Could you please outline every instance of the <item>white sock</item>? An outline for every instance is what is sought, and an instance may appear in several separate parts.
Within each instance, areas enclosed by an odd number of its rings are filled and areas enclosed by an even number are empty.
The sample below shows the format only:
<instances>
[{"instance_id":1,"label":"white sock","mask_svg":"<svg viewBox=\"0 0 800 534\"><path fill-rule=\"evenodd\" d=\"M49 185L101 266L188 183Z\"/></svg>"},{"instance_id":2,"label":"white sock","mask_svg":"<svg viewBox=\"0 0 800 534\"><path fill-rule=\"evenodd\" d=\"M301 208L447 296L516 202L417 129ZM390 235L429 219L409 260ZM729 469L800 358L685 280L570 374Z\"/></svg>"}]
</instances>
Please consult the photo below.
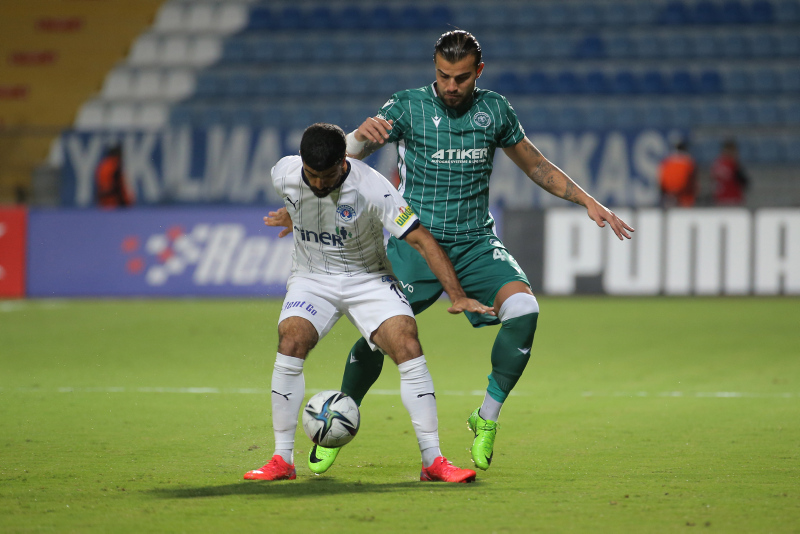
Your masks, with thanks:
<instances>
[{"instance_id":1,"label":"white sock","mask_svg":"<svg viewBox=\"0 0 800 534\"><path fill-rule=\"evenodd\" d=\"M410 416L420 448L424 467L429 467L435 458L441 455L439 444L437 407L433 383L424 355L398 365L401 381L400 388L402 401Z\"/></svg>"},{"instance_id":2,"label":"white sock","mask_svg":"<svg viewBox=\"0 0 800 534\"><path fill-rule=\"evenodd\" d=\"M303 368L304 360L279 353L277 354L272 377L271 390L272 416L275 445L275 454L280 455L288 464L293 464L293 450L296 427L304 396L304 383Z\"/></svg>"},{"instance_id":3,"label":"white sock","mask_svg":"<svg viewBox=\"0 0 800 534\"><path fill-rule=\"evenodd\" d=\"M504 403L499 402L490 396L487 391L482 405L479 411L479 416L484 419L496 422L498 420L500 411Z\"/></svg>"}]
</instances>

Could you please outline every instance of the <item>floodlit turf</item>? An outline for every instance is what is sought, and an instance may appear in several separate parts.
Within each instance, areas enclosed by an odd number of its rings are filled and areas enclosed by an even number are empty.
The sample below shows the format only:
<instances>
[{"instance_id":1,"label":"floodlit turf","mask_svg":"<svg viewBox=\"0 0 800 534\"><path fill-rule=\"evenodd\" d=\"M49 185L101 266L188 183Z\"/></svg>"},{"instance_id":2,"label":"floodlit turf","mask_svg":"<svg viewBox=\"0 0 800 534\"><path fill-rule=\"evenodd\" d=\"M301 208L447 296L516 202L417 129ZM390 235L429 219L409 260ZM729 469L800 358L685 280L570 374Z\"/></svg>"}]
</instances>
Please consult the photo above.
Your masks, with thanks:
<instances>
[{"instance_id":1,"label":"floodlit turf","mask_svg":"<svg viewBox=\"0 0 800 534\"><path fill-rule=\"evenodd\" d=\"M399 376L391 361L363 406L361 431L327 475L313 476L305 465L309 442L298 429L297 481L275 483L242 481L243 472L264 464L272 454L269 395L279 301L248 301L0 301L0 532L681 532L800 532L800 299L556 299L544 297L531 364L502 413L493 466L470 485L419 483L419 458L411 424L398 396ZM471 330L463 318L449 316L441 303L419 317L422 340L436 386L442 449L455 464L468 467L471 437L464 421L481 400L495 329ZM355 330L343 320L312 354L306 368L307 392L338 387L346 353L355 338Z\"/></svg>"}]
</instances>

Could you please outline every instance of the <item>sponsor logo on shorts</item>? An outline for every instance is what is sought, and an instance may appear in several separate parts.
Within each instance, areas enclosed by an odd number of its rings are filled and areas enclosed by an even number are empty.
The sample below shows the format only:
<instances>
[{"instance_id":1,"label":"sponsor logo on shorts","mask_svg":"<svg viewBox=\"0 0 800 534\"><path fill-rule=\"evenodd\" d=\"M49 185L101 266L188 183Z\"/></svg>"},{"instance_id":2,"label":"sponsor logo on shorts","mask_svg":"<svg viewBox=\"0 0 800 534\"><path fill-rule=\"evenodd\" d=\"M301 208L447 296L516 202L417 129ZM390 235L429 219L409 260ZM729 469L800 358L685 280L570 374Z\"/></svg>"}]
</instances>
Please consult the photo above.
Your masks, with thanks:
<instances>
[{"instance_id":1,"label":"sponsor logo on shorts","mask_svg":"<svg viewBox=\"0 0 800 534\"><path fill-rule=\"evenodd\" d=\"M413 210L409 205L404 208L400 208L400 215L395 219L395 223L399 225L397 226L403 227L414 214Z\"/></svg>"},{"instance_id":2,"label":"sponsor logo on shorts","mask_svg":"<svg viewBox=\"0 0 800 534\"><path fill-rule=\"evenodd\" d=\"M473 122L478 126L484 128L488 127L491 123L491 118L487 113L483 112L479 112L472 116Z\"/></svg>"},{"instance_id":3,"label":"sponsor logo on shorts","mask_svg":"<svg viewBox=\"0 0 800 534\"><path fill-rule=\"evenodd\" d=\"M349 205L344 204L337 207L337 214L342 220L346 222L350 222L354 218L355 214L355 210Z\"/></svg>"}]
</instances>

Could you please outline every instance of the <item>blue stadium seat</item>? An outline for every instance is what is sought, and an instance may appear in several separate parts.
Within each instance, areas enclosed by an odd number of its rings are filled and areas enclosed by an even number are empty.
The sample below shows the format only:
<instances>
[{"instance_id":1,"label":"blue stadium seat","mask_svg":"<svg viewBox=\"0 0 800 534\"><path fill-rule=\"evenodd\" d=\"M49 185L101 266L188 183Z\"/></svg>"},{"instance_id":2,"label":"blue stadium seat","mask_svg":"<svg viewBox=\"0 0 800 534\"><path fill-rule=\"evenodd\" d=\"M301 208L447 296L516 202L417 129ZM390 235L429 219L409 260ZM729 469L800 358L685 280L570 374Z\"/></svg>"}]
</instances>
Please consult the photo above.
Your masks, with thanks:
<instances>
[{"instance_id":1,"label":"blue stadium seat","mask_svg":"<svg viewBox=\"0 0 800 534\"><path fill-rule=\"evenodd\" d=\"M668 92L669 88L661 72L654 70L649 70L644 73L641 79L641 92L648 94L664 94Z\"/></svg>"},{"instance_id":2,"label":"blue stadium seat","mask_svg":"<svg viewBox=\"0 0 800 534\"><path fill-rule=\"evenodd\" d=\"M727 124L735 127L739 127L751 125L754 123L754 118L749 105L745 103L740 102L727 106L726 112L727 120Z\"/></svg>"},{"instance_id":3,"label":"blue stadium seat","mask_svg":"<svg viewBox=\"0 0 800 534\"><path fill-rule=\"evenodd\" d=\"M591 71L586 74L584 85L584 89L586 94L601 95L609 93L609 82L604 72L600 71Z\"/></svg>"},{"instance_id":4,"label":"blue stadium seat","mask_svg":"<svg viewBox=\"0 0 800 534\"><path fill-rule=\"evenodd\" d=\"M531 36L523 39L518 45L518 56L523 60L532 61L536 61L550 57L549 45L550 39Z\"/></svg>"},{"instance_id":5,"label":"blue stadium seat","mask_svg":"<svg viewBox=\"0 0 800 534\"><path fill-rule=\"evenodd\" d=\"M750 9L751 14L750 15L751 21L756 24L772 24L775 20L775 15L772 3L767 0L757 0L751 4Z\"/></svg>"},{"instance_id":6,"label":"blue stadium seat","mask_svg":"<svg viewBox=\"0 0 800 534\"><path fill-rule=\"evenodd\" d=\"M665 25L680 26L687 25L690 21L690 15L689 10L685 4L678 0L671 0L665 4L658 18L658 22Z\"/></svg>"},{"instance_id":7,"label":"blue stadium seat","mask_svg":"<svg viewBox=\"0 0 800 534\"><path fill-rule=\"evenodd\" d=\"M751 53L748 39L740 33L736 32L737 33L731 33L723 37L721 45L721 53L726 57L734 59L739 59L749 57Z\"/></svg>"},{"instance_id":8,"label":"blue stadium seat","mask_svg":"<svg viewBox=\"0 0 800 534\"><path fill-rule=\"evenodd\" d=\"M692 15L694 23L702 25L712 25L719 24L721 20L720 17L720 13L717 4L707 0L700 0L694 7Z\"/></svg>"},{"instance_id":9,"label":"blue stadium seat","mask_svg":"<svg viewBox=\"0 0 800 534\"><path fill-rule=\"evenodd\" d=\"M751 92L752 86L750 76L748 73L740 69L733 69L723 76L723 87L725 92L735 94L745 94Z\"/></svg>"},{"instance_id":10,"label":"blue stadium seat","mask_svg":"<svg viewBox=\"0 0 800 534\"><path fill-rule=\"evenodd\" d=\"M307 59L311 61L324 64L335 60L341 57L343 45L339 39L329 38L322 39L316 38L309 38L307 48L309 55Z\"/></svg>"},{"instance_id":11,"label":"blue stadium seat","mask_svg":"<svg viewBox=\"0 0 800 534\"><path fill-rule=\"evenodd\" d=\"M258 77L255 82L254 87L255 95L263 97L273 97L282 95L285 85L285 81L279 76L272 73L265 73Z\"/></svg>"},{"instance_id":12,"label":"blue stadium seat","mask_svg":"<svg viewBox=\"0 0 800 534\"><path fill-rule=\"evenodd\" d=\"M316 30L331 29L335 28L335 18L331 10L326 6L317 6L312 9L306 17L305 23L305 27Z\"/></svg>"},{"instance_id":13,"label":"blue stadium seat","mask_svg":"<svg viewBox=\"0 0 800 534\"><path fill-rule=\"evenodd\" d=\"M232 126L244 126L255 127L260 125L257 114L253 108L249 106L238 106L232 110L230 117L230 122Z\"/></svg>"},{"instance_id":14,"label":"blue stadium seat","mask_svg":"<svg viewBox=\"0 0 800 534\"><path fill-rule=\"evenodd\" d=\"M197 119L199 121L198 125L202 128L207 129L217 126L226 126L230 124L231 114L229 110L219 106L212 106L204 106L198 110Z\"/></svg>"},{"instance_id":15,"label":"blue stadium seat","mask_svg":"<svg viewBox=\"0 0 800 534\"><path fill-rule=\"evenodd\" d=\"M641 128L643 122L642 109L635 105L627 104L615 109L611 116L611 124L616 128L627 130Z\"/></svg>"},{"instance_id":16,"label":"blue stadium seat","mask_svg":"<svg viewBox=\"0 0 800 534\"><path fill-rule=\"evenodd\" d=\"M255 85L254 81L247 73L238 72L230 75L225 78L224 87L224 93L226 97L231 97L237 99L249 97L255 93Z\"/></svg>"},{"instance_id":17,"label":"blue stadium seat","mask_svg":"<svg viewBox=\"0 0 800 534\"><path fill-rule=\"evenodd\" d=\"M305 27L307 16L300 8L291 5L283 8L282 12L278 18L278 28L282 30L299 30Z\"/></svg>"},{"instance_id":18,"label":"blue stadium seat","mask_svg":"<svg viewBox=\"0 0 800 534\"><path fill-rule=\"evenodd\" d=\"M606 4L600 4L603 8L602 18L607 26L628 27L635 24L634 16L631 8L629 4L624 2L613 2Z\"/></svg>"},{"instance_id":19,"label":"blue stadium seat","mask_svg":"<svg viewBox=\"0 0 800 534\"><path fill-rule=\"evenodd\" d=\"M728 0L723 3L720 14L720 19L723 24L743 24L751 22L750 14L743 4L737 0Z\"/></svg>"},{"instance_id":20,"label":"blue stadium seat","mask_svg":"<svg viewBox=\"0 0 800 534\"><path fill-rule=\"evenodd\" d=\"M549 4L543 13L546 24L551 27L556 28L560 28L572 26L575 17L572 10L572 6L563 2L559 2L557 3Z\"/></svg>"},{"instance_id":21,"label":"blue stadium seat","mask_svg":"<svg viewBox=\"0 0 800 534\"><path fill-rule=\"evenodd\" d=\"M672 93L679 94L693 94L697 92L697 88L695 82L691 73L684 70L678 70L672 73L669 86Z\"/></svg>"},{"instance_id":22,"label":"blue stadium seat","mask_svg":"<svg viewBox=\"0 0 800 534\"><path fill-rule=\"evenodd\" d=\"M704 126L721 126L727 124L727 116L726 111L721 104L714 102L707 102L697 108L697 124Z\"/></svg>"},{"instance_id":23,"label":"blue stadium seat","mask_svg":"<svg viewBox=\"0 0 800 534\"><path fill-rule=\"evenodd\" d=\"M427 21L419 7L412 5L407 5L402 7L397 15L397 25L400 30L413 30L427 27Z\"/></svg>"},{"instance_id":24,"label":"blue stadium seat","mask_svg":"<svg viewBox=\"0 0 800 534\"><path fill-rule=\"evenodd\" d=\"M448 6L442 5L433 5L427 15L429 21L428 28L435 29L443 32L450 25L454 23L454 15L452 11Z\"/></svg>"},{"instance_id":25,"label":"blue stadium seat","mask_svg":"<svg viewBox=\"0 0 800 534\"><path fill-rule=\"evenodd\" d=\"M581 93L583 89L583 85L577 74L572 71L563 71L558 73L553 83L554 92L557 94L574 94Z\"/></svg>"},{"instance_id":26,"label":"blue stadium seat","mask_svg":"<svg viewBox=\"0 0 800 534\"><path fill-rule=\"evenodd\" d=\"M579 27L590 28L596 28L602 24L602 15L600 7L595 3L585 2L577 4L573 7L573 24Z\"/></svg>"},{"instance_id":27,"label":"blue stadium seat","mask_svg":"<svg viewBox=\"0 0 800 534\"><path fill-rule=\"evenodd\" d=\"M661 58L665 56L665 48L667 46L659 36L650 34L638 38L636 42L637 56L641 59L653 60Z\"/></svg>"},{"instance_id":28,"label":"blue stadium seat","mask_svg":"<svg viewBox=\"0 0 800 534\"><path fill-rule=\"evenodd\" d=\"M304 39L293 39L293 40L285 42L279 45L280 53L279 59L284 62L295 65L296 64L303 64L308 61L308 57L310 56L310 42Z\"/></svg>"},{"instance_id":29,"label":"blue stadium seat","mask_svg":"<svg viewBox=\"0 0 800 534\"><path fill-rule=\"evenodd\" d=\"M365 30L368 24L367 19L367 15L356 5L346 5L341 11L335 12L334 11L335 23L340 30Z\"/></svg>"},{"instance_id":30,"label":"blue stadium seat","mask_svg":"<svg viewBox=\"0 0 800 534\"><path fill-rule=\"evenodd\" d=\"M553 121L550 110L546 107L540 106L535 106L522 114L522 119L523 127L530 130L545 130L553 127Z\"/></svg>"},{"instance_id":31,"label":"blue stadium seat","mask_svg":"<svg viewBox=\"0 0 800 534\"><path fill-rule=\"evenodd\" d=\"M501 72L491 85L493 91L494 90L501 94L517 94L522 92L522 82L517 74L512 71Z\"/></svg>"},{"instance_id":32,"label":"blue stadium seat","mask_svg":"<svg viewBox=\"0 0 800 534\"><path fill-rule=\"evenodd\" d=\"M404 81L397 75L387 70L380 72L376 79L374 79L374 91L382 98L388 99L389 96L401 88L405 88ZM408 87L417 87L415 85Z\"/></svg>"},{"instance_id":33,"label":"blue stadium seat","mask_svg":"<svg viewBox=\"0 0 800 534\"><path fill-rule=\"evenodd\" d=\"M784 24L792 24L800 22L800 3L796 0L782 0L777 6L776 15L775 19Z\"/></svg>"},{"instance_id":34,"label":"blue stadium seat","mask_svg":"<svg viewBox=\"0 0 800 534\"><path fill-rule=\"evenodd\" d=\"M191 107L183 104L179 104L171 107L169 114L169 124L177 127L194 126L194 115Z\"/></svg>"},{"instance_id":35,"label":"blue stadium seat","mask_svg":"<svg viewBox=\"0 0 800 534\"><path fill-rule=\"evenodd\" d=\"M761 126L777 126L782 124L784 111L774 102L760 100L754 105L753 114L754 122Z\"/></svg>"},{"instance_id":36,"label":"blue stadium seat","mask_svg":"<svg viewBox=\"0 0 800 534\"><path fill-rule=\"evenodd\" d=\"M321 96L328 97L342 94L342 89L346 84L344 75L335 72L323 75L318 81L319 85L314 88L314 92L311 94L316 94Z\"/></svg>"},{"instance_id":37,"label":"blue stadium seat","mask_svg":"<svg viewBox=\"0 0 800 534\"><path fill-rule=\"evenodd\" d=\"M379 5L372 9L370 14L366 19L369 29L382 30L393 30L397 29L398 23L397 14L387 6Z\"/></svg>"},{"instance_id":38,"label":"blue stadium seat","mask_svg":"<svg viewBox=\"0 0 800 534\"><path fill-rule=\"evenodd\" d=\"M263 31L278 28L278 21L280 17L273 13L268 7L261 5L256 5L251 8L249 14L247 26L247 29Z\"/></svg>"},{"instance_id":39,"label":"blue stadium seat","mask_svg":"<svg viewBox=\"0 0 800 534\"><path fill-rule=\"evenodd\" d=\"M614 59L626 59L634 57L636 55L637 51L634 41L628 35L622 34L618 34L608 39L605 45L605 49L609 58Z\"/></svg>"},{"instance_id":40,"label":"blue stadium seat","mask_svg":"<svg viewBox=\"0 0 800 534\"><path fill-rule=\"evenodd\" d=\"M657 23L660 12L660 8L656 2L640 1L642 2L636 2L632 4L633 12L633 18L636 25L652 25Z\"/></svg>"},{"instance_id":41,"label":"blue stadium seat","mask_svg":"<svg viewBox=\"0 0 800 534\"><path fill-rule=\"evenodd\" d=\"M346 38L341 43L341 59L347 63L362 62L370 59L372 51L372 49L369 45L368 40L359 38Z\"/></svg>"},{"instance_id":42,"label":"blue stadium seat","mask_svg":"<svg viewBox=\"0 0 800 534\"><path fill-rule=\"evenodd\" d=\"M751 40L751 52L754 58L772 58L778 54L778 44L775 38L768 33L761 33L754 36Z\"/></svg>"},{"instance_id":43,"label":"blue stadium seat","mask_svg":"<svg viewBox=\"0 0 800 534\"><path fill-rule=\"evenodd\" d=\"M552 85L549 77L545 72L539 71L534 71L522 80L523 84L523 92L527 94L547 94L552 92Z\"/></svg>"},{"instance_id":44,"label":"blue stadium seat","mask_svg":"<svg viewBox=\"0 0 800 534\"><path fill-rule=\"evenodd\" d=\"M613 78L611 82L611 93L621 95L627 95L639 93L639 85L635 75L629 71L619 71Z\"/></svg>"},{"instance_id":45,"label":"blue stadium seat","mask_svg":"<svg viewBox=\"0 0 800 534\"><path fill-rule=\"evenodd\" d=\"M283 126L283 114L281 108L276 106L273 106L255 111L255 119L260 127L265 128L279 128Z\"/></svg>"},{"instance_id":46,"label":"blue stadium seat","mask_svg":"<svg viewBox=\"0 0 800 534\"><path fill-rule=\"evenodd\" d=\"M670 126L670 114L667 108L656 102L650 102L644 106L642 119L642 123L645 127L657 129L663 129Z\"/></svg>"},{"instance_id":47,"label":"blue stadium seat","mask_svg":"<svg viewBox=\"0 0 800 534\"><path fill-rule=\"evenodd\" d=\"M800 125L800 102L795 101L787 104L785 108L784 121L786 124L794 126Z\"/></svg>"},{"instance_id":48,"label":"blue stadium seat","mask_svg":"<svg viewBox=\"0 0 800 534\"><path fill-rule=\"evenodd\" d=\"M585 127L594 130L601 130L608 129L611 124L611 119L609 116L608 110L604 105L598 104L593 104L587 110L584 118L585 120Z\"/></svg>"},{"instance_id":49,"label":"blue stadium seat","mask_svg":"<svg viewBox=\"0 0 800 534\"><path fill-rule=\"evenodd\" d=\"M781 81L777 73L774 69L764 68L759 70L753 75L752 84L753 92L757 94L767 96L781 91Z\"/></svg>"},{"instance_id":50,"label":"blue stadium seat","mask_svg":"<svg viewBox=\"0 0 800 534\"><path fill-rule=\"evenodd\" d=\"M554 125L559 129L571 131L578 130L584 127L585 124L583 111L581 108L574 106L564 106L557 110L554 116Z\"/></svg>"},{"instance_id":51,"label":"blue stadium seat","mask_svg":"<svg viewBox=\"0 0 800 534\"><path fill-rule=\"evenodd\" d=\"M692 57L694 54L694 40L684 33L674 33L665 39L664 40L664 48L663 53L665 58L672 59L684 59Z\"/></svg>"},{"instance_id":52,"label":"blue stadium seat","mask_svg":"<svg viewBox=\"0 0 800 534\"><path fill-rule=\"evenodd\" d=\"M709 58L715 59L722 54L722 45L717 36L711 33L704 33L694 37L694 42L693 47L695 56L702 59Z\"/></svg>"},{"instance_id":53,"label":"blue stadium seat","mask_svg":"<svg viewBox=\"0 0 800 534\"><path fill-rule=\"evenodd\" d=\"M282 42L272 39L260 39L255 41L251 48L251 55L254 61L258 63L274 63L284 61L284 53L283 55L284 46Z\"/></svg>"},{"instance_id":54,"label":"blue stadium seat","mask_svg":"<svg viewBox=\"0 0 800 534\"><path fill-rule=\"evenodd\" d=\"M699 94L717 94L721 92L723 87L722 78L718 71L712 70L707 70L700 73L697 89Z\"/></svg>"},{"instance_id":55,"label":"blue stadium seat","mask_svg":"<svg viewBox=\"0 0 800 534\"><path fill-rule=\"evenodd\" d=\"M249 50L247 44L243 39L234 37L227 39L223 42L222 61L233 63L238 63L246 61L250 59L249 54Z\"/></svg>"},{"instance_id":56,"label":"blue stadium seat","mask_svg":"<svg viewBox=\"0 0 800 534\"><path fill-rule=\"evenodd\" d=\"M800 163L800 136L794 135L796 136L788 136L785 140L785 148L786 160L791 163Z\"/></svg>"},{"instance_id":57,"label":"blue stadium seat","mask_svg":"<svg viewBox=\"0 0 800 534\"><path fill-rule=\"evenodd\" d=\"M554 38L550 38L548 48L550 57L554 59L567 59L572 58L575 47L575 39L565 36L559 36Z\"/></svg>"},{"instance_id":58,"label":"blue stadium seat","mask_svg":"<svg viewBox=\"0 0 800 534\"><path fill-rule=\"evenodd\" d=\"M761 163L770 164L781 163L786 159L785 148L782 138L774 136L758 136L754 141L755 160Z\"/></svg>"},{"instance_id":59,"label":"blue stadium seat","mask_svg":"<svg viewBox=\"0 0 800 534\"><path fill-rule=\"evenodd\" d=\"M674 107L671 111L669 121L671 127L686 129L690 129L697 125L698 121L698 114L695 106L687 102L682 102Z\"/></svg>"},{"instance_id":60,"label":"blue stadium seat","mask_svg":"<svg viewBox=\"0 0 800 534\"><path fill-rule=\"evenodd\" d=\"M220 97L223 93L223 81L217 73L213 72L203 72L197 77L195 87L195 96L202 98L215 98Z\"/></svg>"},{"instance_id":61,"label":"blue stadium seat","mask_svg":"<svg viewBox=\"0 0 800 534\"><path fill-rule=\"evenodd\" d=\"M788 68L781 71L780 76L780 80L781 90L785 93L792 93L796 94L800 93L800 70L793 68Z\"/></svg>"},{"instance_id":62,"label":"blue stadium seat","mask_svg":"<svg viewBox=\"0 0 800 534\"><path fill-rule=\"evenodd\" d=\"M575 57L582 59L597 59L602 58L606 55L603 42L599 36L595 35L588 35L579 42L575 51Z\"/></svg>"},{"instance_id":63,"label":"blue stadium seat","mask_svg":"<svg viewBox=\"0 0 800 534\"><path fill-rule=\"evenodd\" d=\"M515 26L519 28L526 28L537 27L542 24L545 19L545 8L539 4L531 2L526 2L519 5L519 7L514 11Z\"/></svg>"},{"instance_id":64,"label":"blue stadium seat","mask_svg":"<svg viewBox=\"0 0 800 534\"><path fill-rule=\"evenodd\" d=\"M800 35L792 32L788 32L779 36L778 41L778 50L781 56L795 58L800 56Z\"/></svg>"}]
</instances>

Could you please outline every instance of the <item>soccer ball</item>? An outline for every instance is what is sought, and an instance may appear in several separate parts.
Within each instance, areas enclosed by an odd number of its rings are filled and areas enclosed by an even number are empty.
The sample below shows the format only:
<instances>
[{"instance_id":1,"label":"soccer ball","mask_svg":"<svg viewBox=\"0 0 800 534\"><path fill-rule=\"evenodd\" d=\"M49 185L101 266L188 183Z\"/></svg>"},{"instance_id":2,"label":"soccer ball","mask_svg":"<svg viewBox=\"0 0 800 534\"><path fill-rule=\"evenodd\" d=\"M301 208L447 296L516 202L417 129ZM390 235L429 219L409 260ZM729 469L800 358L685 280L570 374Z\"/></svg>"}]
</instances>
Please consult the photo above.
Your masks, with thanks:
<instances>
[{"instance_id":1,"label":"soccer ball","mask_svg":"<svg viewBox=\"0 0 800 534\"><path fill-rule=\"evenodd\" d=\"M355 437L360 425L360 411L354 400L349 396L341 392L333 390L328 390L315 394L309 401L303 411L302 421L305 432L313 442L324 447L333 448L340 447L348 443Z\"/></svg>"}]
</instances>

